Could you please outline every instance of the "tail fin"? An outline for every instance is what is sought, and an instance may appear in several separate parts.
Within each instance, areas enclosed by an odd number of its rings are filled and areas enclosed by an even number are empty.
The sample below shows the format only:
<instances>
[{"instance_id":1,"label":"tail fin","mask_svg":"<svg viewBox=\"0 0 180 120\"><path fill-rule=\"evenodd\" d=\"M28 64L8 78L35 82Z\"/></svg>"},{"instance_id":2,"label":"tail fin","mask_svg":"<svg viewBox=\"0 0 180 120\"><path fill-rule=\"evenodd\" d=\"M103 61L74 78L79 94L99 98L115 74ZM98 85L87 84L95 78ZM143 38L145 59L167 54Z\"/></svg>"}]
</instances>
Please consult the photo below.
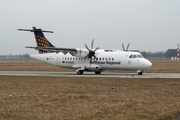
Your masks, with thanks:
<instances>
[{"instance_id":1,"label":"tail fin","mask_svg":"<svg viewBox=\"0 0 180 120\"><path fill-rule=\"evenodd\" d=\"M51 44L45 37L43 33L44 32L54 33L52 32L54 31L47 31L40 29L36 29L36 27L32 27L34 28L32 30L28 29L19 29L17 30L23 31L27 31L34 32L35 40L36 38L36 43L38 47L53 47L55 46ZM48 52L45 50L38 50L39 52L39 54L44 54Z\"/></svg>"}]
</instances>

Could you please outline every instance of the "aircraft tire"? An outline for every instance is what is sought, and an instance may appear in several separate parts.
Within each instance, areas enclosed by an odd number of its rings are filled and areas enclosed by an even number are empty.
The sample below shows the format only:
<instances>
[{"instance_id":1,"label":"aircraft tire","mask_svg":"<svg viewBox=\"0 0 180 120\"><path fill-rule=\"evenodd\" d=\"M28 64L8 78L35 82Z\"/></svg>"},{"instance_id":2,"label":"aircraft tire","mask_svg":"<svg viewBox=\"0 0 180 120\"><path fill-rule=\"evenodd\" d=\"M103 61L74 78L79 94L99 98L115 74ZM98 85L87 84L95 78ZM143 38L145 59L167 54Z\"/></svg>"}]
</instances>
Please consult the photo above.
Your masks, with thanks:
<instances>
[{"instance_id":1,"label":"aircraft tire","mask_svg":"<svg viewBox=\"0 0 180 120\"><path fill-rule=\"evenodd\" d=\"M95 72L95 74L101 74L101 72Z\"/></svg>"},{"instance_id":2,"label":"aircraft tire","mask_svg":"<svg viewBox=\"0 0 180 120\"><path fill-rule=\"evenodd\" d=\"M142 72L138 72L138 75L143 75L143 72L141 71Z\"/></svg>"},{"instance_id":3,"label":"aircraft tire","mask_svg":"<svg viewBox=\"0 0 180 120\"><path fill-rule=\"evenodd\" d=\"M82 75L83 74L83 70L78 70L77 73L78 75Z\"/></svg>"}]
</instances>

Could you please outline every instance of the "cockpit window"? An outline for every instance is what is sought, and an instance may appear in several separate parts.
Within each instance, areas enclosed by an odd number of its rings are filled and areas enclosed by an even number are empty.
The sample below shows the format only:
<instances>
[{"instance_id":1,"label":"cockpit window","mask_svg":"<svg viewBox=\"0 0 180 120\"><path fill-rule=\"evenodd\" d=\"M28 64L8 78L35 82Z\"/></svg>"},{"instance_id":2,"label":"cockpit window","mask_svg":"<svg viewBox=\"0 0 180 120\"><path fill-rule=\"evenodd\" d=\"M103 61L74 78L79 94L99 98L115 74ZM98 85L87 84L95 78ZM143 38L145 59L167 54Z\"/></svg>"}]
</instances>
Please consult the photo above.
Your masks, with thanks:
<instances>
[{"instance_id":1,"label":"cockpit window","mask_svg":"<svg viewBox=\"0 0 180 120\"><path fill-rule=\"evenodd\" d=\"M142 55L138 55L137 54L138 58L143 58L143 56Z\"/></svg>"},{"instance_id":2,"label":"cockpit window","mask_svg":"<svg viewBox=\"0 0 180 120\"><path fill-rule=\"evenodd\" d=\"M138 55L130 55L129 58L145 58L140 54Z\"/></svg>"},{"instance_id":3,"label":"cockpit window","mask_svg":"<svg viewBox=\"0 0 180 120\"><path fill-rule=\"evenodd\" d=\"M137 58L137 56L135 55L133 55L133 58Z\"/></svg>"},{"instance_id":4,"label":"cockpit window","mask_svg":"<svg viewBox=\"0 0 180 120\"><path fill-rule=\"evenodd\" d=\"M129 58L132 58L133 55L130 55Z\"/></svg>"}]
</instances>

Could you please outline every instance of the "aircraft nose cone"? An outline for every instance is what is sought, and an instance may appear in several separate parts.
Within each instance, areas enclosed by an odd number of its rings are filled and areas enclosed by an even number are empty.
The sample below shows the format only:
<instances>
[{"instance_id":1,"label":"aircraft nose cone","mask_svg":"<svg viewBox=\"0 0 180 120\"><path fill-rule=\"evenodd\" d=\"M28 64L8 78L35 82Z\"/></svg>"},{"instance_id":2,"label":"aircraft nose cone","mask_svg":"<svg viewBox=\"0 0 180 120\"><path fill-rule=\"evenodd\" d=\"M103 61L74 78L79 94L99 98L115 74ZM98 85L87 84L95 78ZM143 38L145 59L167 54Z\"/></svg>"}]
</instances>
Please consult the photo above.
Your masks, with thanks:
<instances>
[{"instance_id":1,"label":"aircraft nose cone","mask_svg":"<svg viewBox=\"0 0 180 120\"><path fill-rule=\"evenodd\" d=\"M148 60L147 59L146 65L147 67L151 67L152 65L152 63Z\"/></svg>"}]
</instances>

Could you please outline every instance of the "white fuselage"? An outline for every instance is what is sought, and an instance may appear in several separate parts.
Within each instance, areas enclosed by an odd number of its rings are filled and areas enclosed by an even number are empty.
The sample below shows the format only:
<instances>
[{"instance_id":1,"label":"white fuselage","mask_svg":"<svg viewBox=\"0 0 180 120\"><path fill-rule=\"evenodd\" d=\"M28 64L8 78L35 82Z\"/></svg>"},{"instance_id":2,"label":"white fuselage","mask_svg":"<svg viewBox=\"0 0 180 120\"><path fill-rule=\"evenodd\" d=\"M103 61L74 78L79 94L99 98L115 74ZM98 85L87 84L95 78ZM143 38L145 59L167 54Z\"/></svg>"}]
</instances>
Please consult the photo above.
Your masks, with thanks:
<instances>
[{"instance_id":1,"label":"white fuselage","mask_svg":"<svg viewBox=\"0 0 180 120\"><path fill-rule=\"evenodd\" d=\"M88 72L89 71L95 71L97 70L92 67L97 68L98 66L98 70L102 71L107 70L142 70L148 68L152 66L152 63L148 60L144 58L143 58L141 54L137 52L123 51L109 51L105 52L104 50L98 50L96 56L99 59L97 60L93 58L91 63L90 65L90 61L87 57L86 59L84 58L73 56L70 54L69 53L65 55L66 54L61 53L61 52L57 54L56 53L52 53L42 54L31 55L32 58L48 63L57 66L66 68L77 69L75 70L82 68L89 68Z\"/></svg>"}]
</instances>

